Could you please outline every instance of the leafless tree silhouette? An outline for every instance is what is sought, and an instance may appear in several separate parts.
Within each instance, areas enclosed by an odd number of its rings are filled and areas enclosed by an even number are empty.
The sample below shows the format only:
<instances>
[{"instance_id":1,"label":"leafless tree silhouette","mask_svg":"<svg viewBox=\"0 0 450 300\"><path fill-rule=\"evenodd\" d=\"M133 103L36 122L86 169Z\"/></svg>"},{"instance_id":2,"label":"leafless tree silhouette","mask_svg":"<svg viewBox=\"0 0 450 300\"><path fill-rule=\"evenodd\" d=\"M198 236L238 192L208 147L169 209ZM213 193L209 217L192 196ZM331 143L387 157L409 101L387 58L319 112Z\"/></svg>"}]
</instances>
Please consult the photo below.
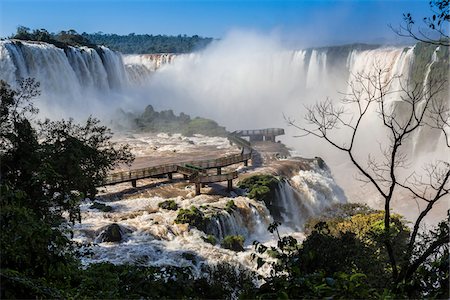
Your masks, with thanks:
<instances>
[{"instance_id":1,"label":"leafless tree silhouette","mask_svg":"<svg viewBox=\"0 0 450 300\"><path fill-rule=\"evenodd\" d=\"M407 177L401 176L407 169L412 155L408 148L408 140L423 127L444 131L446 142L444 148L450 150L448 131L449 125L449 107L444 95L445 82L434 83L426 86L418 83L412 87L402 81L400 77L390 75L390 70L378 66L372 74L352 74L353 79L349 84L349 92L344 94L340 104L336 104L329 99L307 108L305 119L307 125L300 125L292 119L287 118L287 123L303 132L298 136L313 136L324 140L347 155L353 164L359 171L361 180L373 185L384 201L384 244L388 253L394 281L399 282L411 277L417 269L422 264L432 255L447 247L449 242L449 231L447 226L442 226L441 231L434 235L434 239L425 246L417 247L421 225L425 217L438 202L448 200L450 195L450 162L440 160L430 162L421 174L411 171ZM406 194L410 197L425 204L413 224L407 248L403 257L396 257L392 248L391 219L391 204L400 193ZM379 124L386 129L388 139L386 143L380 146L382 158L371 155L366 159L359 158L360 150L356 145L362 134L362 124L374 111L378 116ZM395 97L401 102L401 107L392 107L391 97ZM336 130L344 131L347 135L343 140L341 135L335 135Z\"/></svg>"},{"instance_id":2,"label":"leafless tree silhouette","mask_svg":"<svg viewBox=\"0 0 450 300\"><path fill-rule=\"evenodd\" d=\"M416 25L416 21L411 13L403 13L403 23L396 27L389 25L392 30L399 36L410 37L416 40L435 45L450 46L449 25L450 18L449 9L449 0L433 0L429 2L432 13L430 17L424 17L422 21L424 22L425 28Z\"/></svg>"}]
</instances>

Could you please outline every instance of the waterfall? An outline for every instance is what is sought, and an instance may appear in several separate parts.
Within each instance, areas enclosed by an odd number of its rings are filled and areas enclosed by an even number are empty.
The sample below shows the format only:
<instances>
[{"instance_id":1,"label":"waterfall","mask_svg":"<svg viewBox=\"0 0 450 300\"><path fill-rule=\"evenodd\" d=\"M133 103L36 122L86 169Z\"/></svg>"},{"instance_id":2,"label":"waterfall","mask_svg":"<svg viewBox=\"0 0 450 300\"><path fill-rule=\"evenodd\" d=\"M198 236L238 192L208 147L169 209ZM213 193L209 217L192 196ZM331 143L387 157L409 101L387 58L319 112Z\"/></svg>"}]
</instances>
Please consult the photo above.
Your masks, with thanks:
<instances>
[{"instance_id":1,"label":"waterfall","mask_svg":"<svg viewBox=\"0 0 450 300\"><path fill-rule=\"evenodd\" d=\"M300 171L294 176L288 180L283 180L279 183L271 211L274 216L275 220L290 228L297 231L302 230L305 223L310 217L317 215L326 208L336 203L345 203L347 200L343 190L336 184L327 166L322 169L314 162L311 170Z\"/></svg>"},{"instance_id":2,"label":"waterfall","mask_svg":"<svg viewBox=\"0 0 450 300\"><path fill-rule=\"evenodd\" d=\"M426 89L429 84L430 84L429 79L429 78L431 71L433 65L438 62L438 58L437 54L440 50L440 46L437 46L435 50L432 55L431 60L428 65L427 68L424 78L423 85ZM427 92L429 92L428 90Z\"/></svg>"},{"instance_id":3,"label":"waterfall","mask_svg":"<svg viewBox=\"0 0 450 300\"><path fill-rule=\"evenodd\" d=\"M126 78L124 65L120 54L102 46L97 50L85 47L68 47L64 50L50 44L39 42L11 41L0 41L1 65L1 79L13 84L15 80L26 77L33 77L41 83L44 91L59 92L63 93L72 92L79 93L79 91L88 88L94 88L102 90L110 88L119 88L126 85Z\"/></svg>"},{"instance_id":4,"label":"waterfall","mask_svg":"<svg viewBox=\"0 0 450 300\"><path fill-rule=\"evenodd\" d=\"M319 83L323 82L325 76L327 71L326 66L327 57L326 52L320 52L316 50L312 50L308 69L307 73L306 86L309 88L317 88Z\"/></svg>"},{"instance_id":5,"label":"waterfall","mask_svg":"<svg viewBox=\"0 0 450 300\"><path fill-rule=\"evenodd\" d=\"M270 213L263 205L255 202L248 202L247 200L239 199L238 206L230 210L221 209L212 215L206 229L207 233L214 235L219 241L229 235L239 235L243 236L248 244L251 244L253 240L264 239L268 236L267 228L272 220Z\"/></svg>"},{"instance_id":6,"label":"waterfall","mask_svg":"<svg viewBox=\"0 0 450 300\"><path fill-rule=\"evenodd\" d=\"M123 56L123 61L125 65L127 75L130 83L143 84L149 81L153 73L165 65L172 63L177 56L178 55L173 54L169 54L150 54L138 55L132 54Z\"/></svg>"},{"instance_id":7,"label":"waterfall","mask_svg":"<svg viewBox=\"0 0 450 300\"><path fill-rule=\"evenodd\" d=\"M400 89L401 81L406 84L410 79L411 66L415 58L414 47L386 47L364 50L360 47L334 47L302 50L270 49L256 52L254 47L230 50L219 42L201 52L188 54L162 54L122 55L102 46L95 49L84 47L68 47L64 50L47 43L7 40L0 42L0 78L13 85L18 78L33 77L41 83L42 96L37 103L44 115L69 117L75 114L85 117L91 114L102 117L110 117L115 109L121 108L127 111L141 109L151 103L156 109L172 109L213 119L230 130L248 127L264 127L270 119L272 126L285 126L284 114L299 120L302 113L301 108L329 98L337 102L343 96L339 93L349 91L349 74L373 73L377 66L389 68L382 79L386 81L399 74L402 81L394 80L389 88L390 92ZM398 94L386 96L391 109L401 116L404 103ZM429 62L424 81L428 81L436 65L441 61ZM306 145L303 155L318 155ZM372 110L369 120L377 122L377 113ZM422 137L416 136L414 140L421 141Z\"/></svg>"},{"instance_id":8,"label":"waterfall","mask_svg":"<svg viewBox=\"0 0 450 300\"><path fill-rule=\"evenodd\" d=\"M94 49L86 47L74 48L76 47L69 47L66 53L68 59L70 64L74 70L76 75L80 82L81 86L82 86L88 89L94 89L106 90L109 86L108 79L108 75L104 67L101 59L97 52Z\"/></svg>"}]
</instances>

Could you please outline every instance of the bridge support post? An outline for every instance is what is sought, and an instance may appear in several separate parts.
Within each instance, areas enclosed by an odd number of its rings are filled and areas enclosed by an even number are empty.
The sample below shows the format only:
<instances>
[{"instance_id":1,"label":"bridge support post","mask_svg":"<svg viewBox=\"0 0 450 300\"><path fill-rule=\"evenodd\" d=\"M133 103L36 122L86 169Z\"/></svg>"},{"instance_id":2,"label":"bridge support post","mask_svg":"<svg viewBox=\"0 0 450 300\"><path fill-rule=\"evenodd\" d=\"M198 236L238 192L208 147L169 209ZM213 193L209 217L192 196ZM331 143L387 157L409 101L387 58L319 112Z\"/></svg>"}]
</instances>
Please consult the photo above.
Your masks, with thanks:
<instances>
[{"instance_id":1,"label":"bridge support post","mask_svg":"<svg viewBox=\"0 0 450 300\"><path fill-rule=\"evenodd\" d=\"M136 188L137 184L137 180L133 180L131 181L132 187Z\"/></svg>"},{"instance_id":2,"label":"bridge support post","mask_svg":"<svg viewBox=\"0 0 450 300\"><path fill-rule=\"evenodd\" d=\"M246 166L247 168L248 164L248 160L245 160L244 162L244 166Z\"/></svg>"},{"instance_id":3,"label":"bridge support post","mask_svg":"<svg viewBox=\"0 0 450 300\"><path fill-rule=\"evenodd\" d=\"M221 167L217 167L217 175L221 175Z\"/></svg>"},{"instance_id":4,"label":"bridge support post","mask_svg":"<svg viewBox=\"0 0 450 300\"><path fill-rule=\"evenodd\" d=\"M196 195L200 195L200 183L195 183L195 185Z\"/></svg>"},{"instance_id":5,"label":"bridge support post","mask_svg":"<svg viewBox=\"0 0 450 300\"><path fill-rule=\"evenodd\" d=\"M275 142L275 136L273 135L266 135L265 137L265 141Z\"/></svg>"},{"instance_id":6,"label":"bridge support post","mask_svg":"<svg viewBox=\"0 0 450 300\"><path fill-rule=\"evenodd\" d=\"M172 173L168 173L167 176L169 180L172 180L173 178L173 174Z\"/></svg>"},{"instance_id":7,"label":"bridge support post","mask_svg":"<svg viewBox=\"0 0 450 300\"><path fill-rule=\"evenodd\" d=\"M227 183L227 190L228 192L232 191L233 187L232 186L232 180L228 180Z\"/></svg>"}]
</instances>

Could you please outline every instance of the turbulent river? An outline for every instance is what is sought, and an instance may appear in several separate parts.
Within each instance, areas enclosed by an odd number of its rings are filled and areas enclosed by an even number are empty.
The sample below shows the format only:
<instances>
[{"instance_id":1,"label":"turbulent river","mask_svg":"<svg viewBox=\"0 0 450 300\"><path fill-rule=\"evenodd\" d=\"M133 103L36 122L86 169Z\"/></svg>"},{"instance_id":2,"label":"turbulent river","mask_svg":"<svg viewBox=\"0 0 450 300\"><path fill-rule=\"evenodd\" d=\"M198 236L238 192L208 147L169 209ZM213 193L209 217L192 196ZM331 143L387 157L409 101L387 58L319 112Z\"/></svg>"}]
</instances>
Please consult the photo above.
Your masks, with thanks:
<instances>
[{"instance_id":1,"label":"turbulent river","mask_svg":"<svg viewBox=\"0 0 450 300\"><path fill-rule=\"evenodd\" d=\"M82 222L74 226L75 240L91 247L92 253L82 259L84 263L108 261L115 263L128 263L158 266L172 265L192 268L200 276L204 267L227 261L236 266L240 265L255 270L255 262L251 260L252 244L254 240L271 245L276 245L275 237L266 229L275 219L283 223L279 231L283 234L290 234L301 240L303 226L308 217L313 216L332 204L347 202L344 193L336 184L325 166L319 167L317 160L305 160L303 170L292 168L293 176L280 181L274 200L276 211L269 210L264 203L244 196L244 191L236 187L230 194L224 192L225 187L215 184L202 188L203 194L196 196L194 185L174 177L174 183L163 179L143 180L138 182L138 186L152 185L151 189L142 189L128 194L122 190L130 189L129 183L106 188L97 200L112 208L107 212L92 207L92 201L86 200L81 206ZM142 135L130 135L120 141L131 144L139 158L148 158L156 153L163 157L173 156L175 148L178 153L200 153L214 149L218 152L238 152L237 148L230 146L227 138L213 138L201 136L187 138L180 135L166 135L148 136ZM210 217L205 232L184 224L174 224L178 212L161 208L157 205L166 200L173 200L181 208L188 209L194 206ZM244 247L245 251L236 252L222 248L219 243L228 235L240 235L245 238ZM121 243L103 241L105 232L112 223L119 224L122 237ZM262 168L253 168L250 163L249 167L237 166L241 177L268 171L272 164ZM213 235L217 241L216 245L206 242L207 235ZM225 209L230 200L234 201L235 209ZM270 171L276 174L276 166Z\"/></svg>"},{"instance_id":2,"label":"turbulent river","mask_svg":"<svg viewBox=\"0 0 450 300\"><path fill-rule=\"evenodd\" d=\"M19 78L32 77L40 82L42 93L36 104L44 117L73 117L79 120L93 114L106 120L115 118L117 109L128 111L141 111L150 103L158 110L168 109L214 119L229 130L275 127L287 128L282 141L295 149L296 153L303 157L323 157L333 171L335 181L328 168L321 168L314 159L304 161L305 166L281 181L276 192L278 212L270 211L263 203L244 197L243 191L236 189L232 196L204 195L196 196L190 184L149 183L155 191L126 197L114 188L108 188L105 194L114 193L117 197L103 195L101 201L113 209L106 213L91 207L91 202L82 203L82 223L76 226L76 240L86 243L94 243L93 254L84 258L85 263L104 261L159 265L187 265L200 272L204 264L226 261L253 267L249 252L253 239L273 244L274 239L267 231L267 225L276 218L282 222L282 231L301 238L302 227L306 219L333 203L347 201L344 193L336 183L343 187L349 201L367 202L377 207L381 204L370 188L355 188L354 170L335 152L313 140L291 138L299 133L294 127L286 127L286 117L301 120L305 112L304 107L328 97L337 103L342 94L351 91L352 74L370 73L381 67L387 70L382 80L401 77L389 86L389 91L395 91L412 82L424 86L441 75L448 76L448 55L439 46L425 51L419 45L403 47L356 45L310 49L289 50L274 42L258 36L246 36L244 44L241 37L232 35L197 53L177 55L173 54L125 55L101 46L96 49L84 47L69 47L62 49L46 43L11 40L0 41L0 78L13 86ZM206 145L205 149L196 153L198 158L217 150L221 154L235 151L225 140L197 137L189 139L181 137L131 135L123 141L131 143L140 162L145 164L145 157L164 157L170 153L190 155ZM245 252L236 253L204 241L205 233L173 222L177 212L159 208L157 204L166 199L173 199L180 208L198 207L212 217L207 231L219 240L229 234L239 234L245 237ZM422 129L410 137L411 165L420 169L422 162L431 157L448 160L449 150L445 147L444 134ZM381 143L386 140L386 132L373 125L378 118L378 113L372 111L361 133L361 156L367 155L366 150L378 149ZM104 227L117 222L125 239L120 243L102 242ZM412 218L418 212L414 203L404 201L393 207ZM402 93L388 99L398 115L402 115ZM232 211L223 210L230 199L238 206ZM438 99L445 107L449 106L448 94ZM242 176L256 170L242 167L238 169ZM446 212L444 208L437 212L436 220L441 219Z\"/></svg>"}]
</instances>

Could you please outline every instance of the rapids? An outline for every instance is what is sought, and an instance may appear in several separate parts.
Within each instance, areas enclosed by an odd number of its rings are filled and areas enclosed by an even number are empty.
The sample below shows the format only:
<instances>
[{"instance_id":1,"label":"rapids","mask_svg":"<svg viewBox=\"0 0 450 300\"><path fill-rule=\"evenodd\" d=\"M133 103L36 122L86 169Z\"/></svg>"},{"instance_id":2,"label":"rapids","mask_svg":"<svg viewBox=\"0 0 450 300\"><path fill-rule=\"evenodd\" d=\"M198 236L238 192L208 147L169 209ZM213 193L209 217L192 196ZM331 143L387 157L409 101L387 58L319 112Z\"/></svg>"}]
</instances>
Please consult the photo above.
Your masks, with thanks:
<instances>
[{"instance_id":1,"label":"rapids","mask_svg":"<svg viewBox=\"0 0 450 300\"><path fill-rule=\"evenodd\" d=\"M169 183L162 181L156 181L153 194L149 195L137 193L131 196L109 196L117 192L123 190L127 184L110 187L96 200L111 207L112 211L104 212L91 206L92 202L88 199L81 204L82 222L73 226L74 240L84 244L93 253L82 258L84 264L107 261L117 264L128 263L157 266L179 266L192 268L199 277L206 266L213 266L221 262L228 262L233 265L240 265L256 271L255 262L251 260L252 244L255 240L270 245L276 245L276 238L266 230L268 226L275 219L264 203L244 196L244 191L237 188L228 196L216 195L218 193L195 195L194 186L188 183L180 182ZM334 203L347 202L342 191L336 184L326 166L319 167L316 161L310 161L308 170L299 172L291 178L280 181L275 201L282 212L280 233L292 235L299 239L303 239L302 226L307 218L313 216ZM193 206L199 209L209 218L204 232L184 224L175 224L176 211L160 208L157 204L168 199L175 201L179 208L188 209ZM222 248L219 243L226 235L242 235L245 239L243 252L236 252ZM123 237L121 243L103 242L101 238L105 228L114 223L120 226ZM158 135L156 139L158 143L177 148L193 147L183 142L183 137L175 139L166 135ZM198 145L206 144L216 146L219 151L228 141L224 138L210 138L196 135L195 140ZM149 139L144 135L128 135L127 140L135 139L135 144L146 143ZM240 168L238 172L251 174L256 171L251 166ZM208 235L213 235L218 243L213 245L205 241ZM164 190L172 186L170 198L165 196ZM226 209L230 200L234 201L235 207ZM211 189L220 190L220 187L212 186ZM268 272L264 268L258 272Z\"/></svg>"},{"instance_id":2,"label":"rapids","mask_svg":"<svg viewBox=\"0 0 450 300\"><path fill-rule=\"evenodd\" d=\"M443 50L437 47L430 53L415 53L417 46L395 47L356 45L294 50L285 48L272 40L256 36L243 36L231 34L200 52L188 54L124 55L101 46L96 49L81 47L68 47L63 50L47 43L10 40L0 41L0 78L14 86L17 79L25 77L33 77L41 83L42 94L36 103L44 117L72 117L82 120L91 113L106 120L114 117L114 112L118 107L128 111L140 111L150 103L157 109L170 109L213 119L230 130L268 127L286 127L285 117L297 119L300 123L305 112L302 108L329 97L337 103L341 96L338 92L349 92L351 74L373 72L377 66L388 68L384 80L400 76L389 88L390 92L413 80L413 66L420 61L425 67L419 79L420 85L427 86L435 75L435 67L442 62L437 58ZM339 199L342 192L333 188L323 189L330 174L304 174L297 174L302 178L288 178L278 191L283 208L279 212L292 229L299 230L304 219L291 217L300 211L305 215L317 213L322 206L322 194L334 193ZM343 187L349 200L353 202L365 202L379 209L382 204L370 188L355 187L354 170L346 158L341 156L316 140L291 138L299 134L297 129L288 127L282 141L291 146L303 157L322 156L329 164L339 185ZM409 140L412 158L410 164L420 172L426 159L449 159L449 150L445 146L443 133L420 128ZM367 151L380 148L378 144L386 140L386 131L374 125L379 120L377 112L371 111L359 137L360 159L367 160ZM217 236L223 235L224 227L229 228L245 220L235 213L218 218ZM395 208L412 220L417 214L416 204L401 200ZM389 98L392 107L401 117L403 101L400 94ZM245 225L241 233L252 236L253 232ZM440 100L447 108L449 104L448 96L444 95ZM167 149L182 152L183 146L177 145ZM445 215L445 209L439 211L436 221ZM247 206L254 214L259 206ZM315 175L320 177L319 186L315 186ZM160 151L164 151L166 146L157 146ZM302 198L301 204L291 199ZM148 141L140 149L151 146ZM262 216L258 224L265 224Z\"/></svg>"}]
</instances>

